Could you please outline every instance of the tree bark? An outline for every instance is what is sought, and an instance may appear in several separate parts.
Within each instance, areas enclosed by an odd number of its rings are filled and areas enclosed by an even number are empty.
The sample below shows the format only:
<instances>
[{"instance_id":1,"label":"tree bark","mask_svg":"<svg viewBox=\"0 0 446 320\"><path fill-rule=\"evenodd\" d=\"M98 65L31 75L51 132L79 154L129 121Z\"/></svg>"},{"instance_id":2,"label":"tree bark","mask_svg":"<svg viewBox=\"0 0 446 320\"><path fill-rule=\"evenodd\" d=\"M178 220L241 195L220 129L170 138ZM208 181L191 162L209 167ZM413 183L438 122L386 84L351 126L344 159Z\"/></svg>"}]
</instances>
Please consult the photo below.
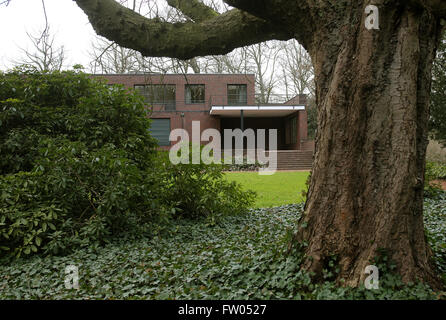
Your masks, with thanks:
<instances>
[{"instance_id":1,"label":"tree bark","mask_svg":"<svg viewBox=\"0 0 446 320\"><path fill-rule=\"evenodd\" d=\"M336 255L340 268L337 280L344 279L347 285L357 286L365 281L365 266L372 264L380 249L384 249L388 254L388 258L396 263L396 270L405 281L423 280L434 286L440 285L430 260L431 255L425 238L423 220L423 197L425 154L427 145L427 126L432 63L440 33L439 19L427 10L400 2L399 5L380 5L380 30L367 30L364 23L353 25L338 19L332 30L321 30L315 37L310 52L315 68L318 115L318 128L314 161L310 187L301 229L295 239L307 243L304 268L320 276L332 256ZM361 7L345 9L349 21L364 21L365 1Z\"/></svg>"}]
</instances>

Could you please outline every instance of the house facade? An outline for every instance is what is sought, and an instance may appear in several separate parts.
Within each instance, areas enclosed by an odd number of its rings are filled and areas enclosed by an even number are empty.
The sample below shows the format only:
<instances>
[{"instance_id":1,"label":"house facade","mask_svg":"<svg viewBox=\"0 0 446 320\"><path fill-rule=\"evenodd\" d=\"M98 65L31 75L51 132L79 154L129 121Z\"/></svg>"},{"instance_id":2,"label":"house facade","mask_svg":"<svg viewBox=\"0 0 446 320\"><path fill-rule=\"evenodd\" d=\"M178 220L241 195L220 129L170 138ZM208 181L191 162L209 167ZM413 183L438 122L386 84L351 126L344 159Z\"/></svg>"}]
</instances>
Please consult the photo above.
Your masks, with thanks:
<instances>
[{"instance_id":1,"label":"house facade","mask_svg":"<svg viewBox=\"0 0 446 320\"><path fill-rule=\"evenodd\" d=\"M151 106L152 134L158 141L161 148L168 149L177 142L168 140L171 130L180 128L186 130L192 137L192 121L199 121L201 131L211 128L216 129L222 134L222 147L224 146L224 129L253 129L256 133L256 129L277 129L278 140L277 145L277 150L300 150L302 141L307 140L307 124L306 95L301 95L289 100L275 96L274 103L263 103L255 91L255 74L142 74L138 75L126 74L94 75L106 79L109 84L121 84L128 88L132 88L140 92L145 98L146 104ZM265 149L269 148L268 140Z\"/></svg>"}]
</instances>

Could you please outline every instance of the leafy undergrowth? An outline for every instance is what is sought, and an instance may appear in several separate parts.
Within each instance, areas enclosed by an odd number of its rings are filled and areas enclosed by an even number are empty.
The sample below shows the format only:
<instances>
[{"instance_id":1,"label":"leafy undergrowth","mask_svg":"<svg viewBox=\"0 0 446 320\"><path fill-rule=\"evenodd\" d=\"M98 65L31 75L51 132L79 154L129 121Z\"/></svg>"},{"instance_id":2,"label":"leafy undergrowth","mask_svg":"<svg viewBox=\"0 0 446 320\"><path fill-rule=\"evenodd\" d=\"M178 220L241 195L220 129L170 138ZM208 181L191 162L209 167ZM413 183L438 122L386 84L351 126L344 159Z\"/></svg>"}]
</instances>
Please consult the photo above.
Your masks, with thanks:
<instances>
[{"instance_id":1,"label":"leafy undergrowth","mask_svg":"<svg viewBox=\"0 0 446 320\"><path fill-rule=\"evenodd\" d=\"M444 282L446 283L446 192L443 192L441 196L436 200L430 199L426 199L425 204L425 225L427 232L427 237L434 253L434 259L443 277Z\"/></svg>"},{"instance_id":2,"label":"leafy undergrowth","mask_svg":"<svg viewBox=\"0 0 446 320\"><path fill-rule=\"evenodd\" d=\"M316 285L311 283L310 277L298 269L300 256L284 254L293 229L302 211L302 205L287 205L281 207L251 210L247 215L225 217L220 223L211 227L204 222L177 221L161 236L150 239L135 241L120 241L95 250L83 250L64 257L35 257L25 260L18 260L0 265L0 299L434 299L439 296L422 284L403 286L397 277L381 269L380 290L353 289L338 287L331 282ZM444 254L446 227L446 200L428 201L426 219L431 241L435 241L436 257L443 262L440 267L445 271ZM79 267L79 290L65 288L65 267L72 264Z\"/></svg>"}]
</instances>

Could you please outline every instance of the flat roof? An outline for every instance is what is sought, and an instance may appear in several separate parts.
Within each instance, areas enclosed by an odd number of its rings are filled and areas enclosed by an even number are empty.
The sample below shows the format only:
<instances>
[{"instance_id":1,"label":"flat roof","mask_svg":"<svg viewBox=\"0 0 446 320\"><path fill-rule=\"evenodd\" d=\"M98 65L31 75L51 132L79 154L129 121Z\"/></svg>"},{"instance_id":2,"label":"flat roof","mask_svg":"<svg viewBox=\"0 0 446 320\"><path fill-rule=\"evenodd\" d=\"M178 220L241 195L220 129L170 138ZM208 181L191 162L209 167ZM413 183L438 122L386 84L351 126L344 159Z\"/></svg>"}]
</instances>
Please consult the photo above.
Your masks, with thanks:
<instances>
[{"instance_id":1,"label":"flat roof","mask_svg":"<svg viewBox=\"0 0 446 320\"><path fill-rule=\"evenodd\" d=\"M258 105L254 106L212 106L210 110L210 115L217 115L223 117L240 117L240 111L244 110L243 111L244 117L280 117L287 116L297 111L305 110L305 105Z\"/></svg>"}]
</instances>

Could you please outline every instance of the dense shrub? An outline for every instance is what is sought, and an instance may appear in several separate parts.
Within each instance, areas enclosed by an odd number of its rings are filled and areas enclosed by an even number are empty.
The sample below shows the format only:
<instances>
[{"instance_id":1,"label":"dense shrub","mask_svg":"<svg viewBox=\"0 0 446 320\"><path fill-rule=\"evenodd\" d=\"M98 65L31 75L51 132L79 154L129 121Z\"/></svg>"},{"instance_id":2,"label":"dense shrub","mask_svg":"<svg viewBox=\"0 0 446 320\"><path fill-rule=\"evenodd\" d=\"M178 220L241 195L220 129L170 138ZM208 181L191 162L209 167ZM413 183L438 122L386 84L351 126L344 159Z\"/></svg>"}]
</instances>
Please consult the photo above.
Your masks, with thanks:
<instances>
[{"instance_id":1,"label":"dense shrub","mask_svg":"<svg viewBox=\"0 0 446 320\"><path fill-rule=\"evenodd\" d=\"M444 164L436 162L428 162L427 165L429 172L430 175L432 179L446 179L446 164Z\"/></svg>"},{"instance_id":2,"label":"dense shrub","mask_svg":"<svg viewBox=\"0 0 446 320\"><path fill-rule=\"evenodd\" d=\"M110 87L103 83L91 79L86 75L74 71L47 73L39 73L31 69L21 68L0 76L0 176L1 203L0 212L0 245L2 249L18 255L40 251L57 253L74 246L105 242L110 236L154 220L164 210L153 193L157 181L150 170L155 154L156 143L149 133L150 122L147 118L143 103L140 97L118 86Z\"/></svg>"},{"instance_id":3,"label":"dense shrub","mask_svg":"<svg viewBox=\"0 0 446 320\"><path fill-rule=\"evenodd\" d=\"M106 144L112 144L118 148L125 150L132 160L141 168L149 167L156 142L148 133L150 121L145 117L146 113L141 97L135 94L129 94L123 87L117 86L110 87L103 83L90 79L87 75L72 71L48 73L40 73L27 69L20 69L6 74L0 73L0 151L2 155L0 165L0 174L8 174L20 171L30 171L34 166L38 151L36 146L42 138L66 137L69 141L80 141L84 143L88 150L94 150Z\"/></svg>"},{"instance_id":4,"label":"dense shrub","mask_svg":"<svg viewBox=\"0 0 446 320\"><path fill-rule=\"evenodd\" d=\"M227 171L236 171L234 172L241 171L259 171L260 168L264 168L267 166L256 161L255 163L251 164L247 163L239 164L228 164L224 166L224 170Z\"/></svg>"},{"instance_id":5,"label":"dense shrub","mask_svg":"<svg viewBox=\"0 0 446 320\"><path fill-rule=\"evenodd\" d=\"M241 212L250 199L237 185L227 183L222 179L221 168L203 166L173 166L156 152L156 141L149 135L150 121L147 116L142 97L119 86L110 86L75 71L40 73L31 69L21 68L8 73L0 73L0 217L0 255L7 254L17 256L39 252L51 254L67 252L76 247L95 246L108 242L115 236L137 236L154 230L167 221L172 214L179 213L184 217L213 216Z\"/></svg>"},{"instance_id":6,"label":"dense shrub","mask_svg":"<svg viewBox=\"0 0 446 320\"><path fill-rule=\"evenodd\" d=\"M255 193L251 191L242 191L241 186L234 182L230 182L223 178L223 172L224 166L219 164L213 164L207 165L201 162L200 164L180 164L174 165L169 161L167 152L160 152L159 162L160 160L163 170L159 170L160 176L164 182L162 195L163 203L167 203L174 208L176 216L191 218L198 218L202 217L206 218L213 223L217 217L233 214L238 214L247 210L254 202Z\"/></svg>"},{"instance_id":7,"label":"dense shrub","mask_svg":"<svg viewBox=\"0 0 446 320\"><path fill-rule=\"evenodd\" d=\"M446 179L446 166L436 162L426 161L425 176L424 195L428 198L435 198L442 194L442 190L441 186L434 181L438 179Z\"/></svg>"}]
</instances>

